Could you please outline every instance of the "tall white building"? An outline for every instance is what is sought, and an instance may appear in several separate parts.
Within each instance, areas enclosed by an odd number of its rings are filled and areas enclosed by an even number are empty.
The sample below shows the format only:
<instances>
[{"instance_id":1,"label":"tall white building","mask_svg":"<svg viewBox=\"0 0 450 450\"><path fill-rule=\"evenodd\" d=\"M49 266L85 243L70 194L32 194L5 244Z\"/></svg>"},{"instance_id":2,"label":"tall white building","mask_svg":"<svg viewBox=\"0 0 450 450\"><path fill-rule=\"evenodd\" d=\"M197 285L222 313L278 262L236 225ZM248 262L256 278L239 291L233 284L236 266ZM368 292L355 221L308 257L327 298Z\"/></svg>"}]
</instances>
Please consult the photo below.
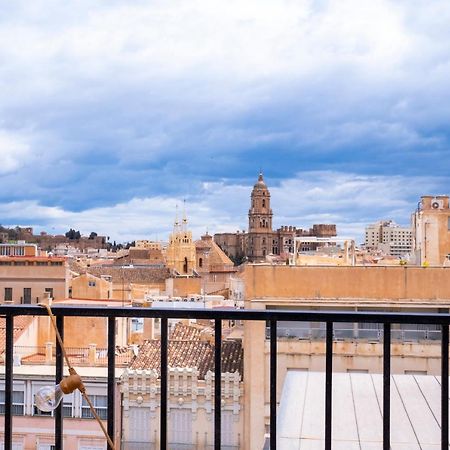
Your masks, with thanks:
<instances>
[{"instance_id":1,"label":"tall white building","mask_svg":"<svg viewBox=\"0 0 450 450\"><path fill-rule=\"evenodd\" d=\"M391 220L387 221L380 221L374 224L368 226L365 230L365 245L367 249L374 250L380 250L392 256L402 256L412 251L412 229L409 227L404 227L397 224Z\"/></svg>"}]
</instances>

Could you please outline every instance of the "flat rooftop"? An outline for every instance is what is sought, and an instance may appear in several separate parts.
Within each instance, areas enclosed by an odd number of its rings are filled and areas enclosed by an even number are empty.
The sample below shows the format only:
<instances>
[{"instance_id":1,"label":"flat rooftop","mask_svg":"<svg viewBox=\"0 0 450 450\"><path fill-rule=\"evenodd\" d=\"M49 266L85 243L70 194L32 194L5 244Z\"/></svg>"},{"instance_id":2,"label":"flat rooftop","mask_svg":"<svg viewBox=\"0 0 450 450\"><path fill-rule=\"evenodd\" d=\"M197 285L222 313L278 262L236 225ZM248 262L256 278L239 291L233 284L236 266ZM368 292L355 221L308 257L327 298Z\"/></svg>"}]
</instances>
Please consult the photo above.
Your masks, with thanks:
<instances>
[{"instance_id":1,"label":"flat rooftop","mask_svg":"<svg viewBox=\"0 0 450 450\"><path fill-rule=\"evenodd\" d=\"M383 376L379 374L353 373L333 373L333 382L332 449L337 450L374 450L383 448L382 399L383 395ZM391 450L436 450L441 448L440 404L441 386L439 377L424 375L391 375ZM308 450L324 448L325 394L325 373L288 370L283 387L278 418L278 448L285 450Z\"/></svg>"}]
</instances>

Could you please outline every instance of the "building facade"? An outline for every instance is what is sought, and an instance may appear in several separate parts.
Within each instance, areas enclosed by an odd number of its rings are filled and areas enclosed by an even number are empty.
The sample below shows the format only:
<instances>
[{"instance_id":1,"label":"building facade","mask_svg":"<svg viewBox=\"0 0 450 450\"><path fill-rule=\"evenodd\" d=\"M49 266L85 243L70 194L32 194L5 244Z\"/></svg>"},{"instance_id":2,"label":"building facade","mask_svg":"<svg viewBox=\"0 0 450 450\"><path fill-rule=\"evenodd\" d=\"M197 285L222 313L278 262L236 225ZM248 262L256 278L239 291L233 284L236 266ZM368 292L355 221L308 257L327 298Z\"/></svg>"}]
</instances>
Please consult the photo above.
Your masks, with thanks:
<instances>
[{"instance_id":1,"label":"building facade","mask_svg":"<svg viewBox=\"0 0 450 450\"><path fill-rule=\"evenodd\" d=\"M166 261L167 267L175 272L175 274L184 275L192 275L196 267L196 253L195 244L192 237L192 232L187 227L187 220L185 216L180 224L177 217L174 225L174 229L169 238L169 244L166 250Z\"/></svg>"},{"instance_id":2,"label":"building facade","mask_svg":"<svg viewBox=\"0 0 450 450\"><path fill-rule=\"evenodd\" d=\"M413 246L416 259L416 263L424 265L436 265L441 266L450 263L450 218L449 197L442 195L440 196L422 196L417 209L412 216L413 240Z\"/></svg>"},{"instance_id":3,"label":"building facade","mask_svg":"<svg viewBox=\"0 0 450 450\"><path fill-rule=\"evenodd\" d=\"M0 300L3 302L22 303L27 304L38 303L45 298L49 297L57 299L63 299L68 296L69 272L67 264L64 258L52 257L5 256L0 258Z\"/></svg>"},{"instance_id":4,"label":"building facade","mask_svg":"<svg viewBox=\"0 0 450 450\"><path fill-rule=\"evenodd\" d=\"M245 309L364 311L427 312L448 312L450 305L450 268L432 267L427 268L402 266L388 267L310 267L259 265L245 265L242 276L245 287ZM270 347L266 325L263 321L244 321L244 380L251 380L244 388L245 420L244 424L245 448L251 450L262 449L269 423L270 381L269 367ZM326 326L319 322L290 322L277 321L277 390L279 399L287 374L295 370L308 372L324 370L326 345L324 339ZM350 372L383 373L383 335L382 325L362 323L334 323L333 372ZM392 349L391 370L393 374L404 374L439 375L441 360L440 327L392 324Z\"/></svg>"},{"instance_id":5,"label":"building facade","mask_svg":"<svg viewBox=\"0 0 450 450\"><path fill-rule=\"evenodd\" d=\"M396 256L400 257L411 252L412 250L412 232L411 227L401 227L391 220L388 221L380 221L374 224L368 226L365 230L365 247L369 250L380 250L384 253L392 256Z\"/></svg>"},{"instance_id":6,"label":"building facade","mask_svg":"<svg viewBox=\"0 0 450 450\"><path fill-rule=\"evenodd\" d=\"M311 229L306 230L292 226L283 226L274 231L272 224L273 214L271 206L271 195L261 172L251 192L250 205L248 216L248 232L224 233L214 234L214 240L230 258L239 263L246 259L252 262L264 261L267 255L274 255L287 256L294 251L294 238L302 236L329 237L336 236L336 224L315 224ZM308 243L299 251L315 251L320 244L313 243Z\"/></svg>"}]
</instances>

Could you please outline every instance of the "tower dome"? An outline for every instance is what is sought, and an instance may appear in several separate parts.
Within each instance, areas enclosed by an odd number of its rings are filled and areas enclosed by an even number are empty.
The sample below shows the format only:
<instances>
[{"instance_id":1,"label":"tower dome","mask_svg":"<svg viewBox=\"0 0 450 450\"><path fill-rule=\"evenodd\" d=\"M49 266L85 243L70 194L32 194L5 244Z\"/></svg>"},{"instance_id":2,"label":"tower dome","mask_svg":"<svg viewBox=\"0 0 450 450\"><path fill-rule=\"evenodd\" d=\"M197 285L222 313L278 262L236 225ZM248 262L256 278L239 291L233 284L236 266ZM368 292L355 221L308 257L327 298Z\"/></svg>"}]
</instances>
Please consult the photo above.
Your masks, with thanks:
<instances>
[{"instance_id":1,"label":"tower dome","mask_svg":"<svg viewBox=\"0 0 450 450\"><path fill-rule=\"evenodd\" d=\"M258 178L257 182L255 183L254 188L266 188L267 190L267 187L264 181L262 172L260 172Z\"/></svg>"}]
</instances>

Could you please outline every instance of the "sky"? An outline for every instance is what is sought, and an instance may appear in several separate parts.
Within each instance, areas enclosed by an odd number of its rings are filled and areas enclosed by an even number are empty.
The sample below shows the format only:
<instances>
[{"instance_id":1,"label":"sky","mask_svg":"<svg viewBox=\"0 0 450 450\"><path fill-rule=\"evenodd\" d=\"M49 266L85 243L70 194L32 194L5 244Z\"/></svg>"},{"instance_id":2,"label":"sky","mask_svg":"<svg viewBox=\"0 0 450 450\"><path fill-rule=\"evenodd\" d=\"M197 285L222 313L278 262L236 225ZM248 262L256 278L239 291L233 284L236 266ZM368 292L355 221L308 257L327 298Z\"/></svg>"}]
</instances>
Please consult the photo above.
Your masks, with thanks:
<instances>
[{"instance_id":1,"label":"sky","mask_svg":"<svg viewBox=\"0 0 450 450\"><path fill-rule=\"evenodd\" d=\"M226 2L213 0L108 0L82 0L62 2L55 0L0 0L0 225L34 226L36 232L62 233L72 227L88 235L92 230L119 242L140 239L167 240L178 208L180 215L184 205L194 235L246 229L250 193L261 169L271 193L274 226L293 225L307 229L315 223L336 223L339 235L363 240L364 226L384 218L407 225L421 195L450 194L450 3L432 0L335 0L230 0Z\"/></svg>"}]
</instances>

